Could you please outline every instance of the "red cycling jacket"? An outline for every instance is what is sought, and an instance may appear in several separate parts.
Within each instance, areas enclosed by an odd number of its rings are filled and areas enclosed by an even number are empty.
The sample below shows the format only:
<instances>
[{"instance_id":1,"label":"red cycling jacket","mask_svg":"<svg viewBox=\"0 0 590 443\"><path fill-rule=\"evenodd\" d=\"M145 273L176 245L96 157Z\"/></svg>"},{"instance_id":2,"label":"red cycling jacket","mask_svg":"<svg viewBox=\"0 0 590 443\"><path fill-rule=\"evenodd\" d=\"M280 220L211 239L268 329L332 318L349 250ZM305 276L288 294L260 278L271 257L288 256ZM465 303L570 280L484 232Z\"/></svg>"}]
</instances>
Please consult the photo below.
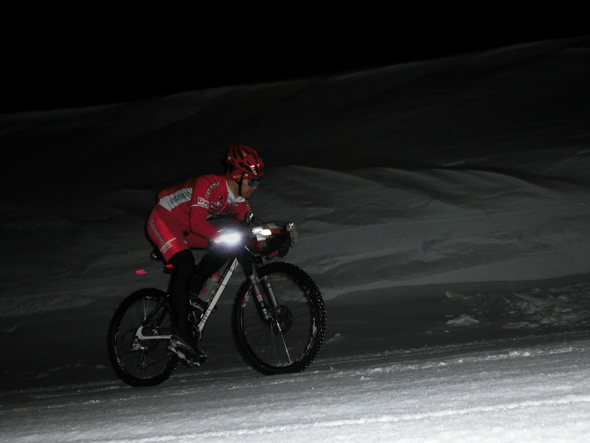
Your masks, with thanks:
<instances>
[{"instance_id":1,"label":"red cycling jacket","mask_svg":"<svg viewBox=\"0 0 590 443\"><path fill-rule=\"evenodd\" d=\"M207 218L228 215L234 215L238 221L242 220L251 209L249 201L242 197L235 197L228 188L225 176L206 175L195 179L190 179L185 182L162 191L158 195L158 204L169 211L170 215L183 223L190 232L207 239L214 239L217 235L219 228L208 222Z\"/></svg>"}]
</instances>

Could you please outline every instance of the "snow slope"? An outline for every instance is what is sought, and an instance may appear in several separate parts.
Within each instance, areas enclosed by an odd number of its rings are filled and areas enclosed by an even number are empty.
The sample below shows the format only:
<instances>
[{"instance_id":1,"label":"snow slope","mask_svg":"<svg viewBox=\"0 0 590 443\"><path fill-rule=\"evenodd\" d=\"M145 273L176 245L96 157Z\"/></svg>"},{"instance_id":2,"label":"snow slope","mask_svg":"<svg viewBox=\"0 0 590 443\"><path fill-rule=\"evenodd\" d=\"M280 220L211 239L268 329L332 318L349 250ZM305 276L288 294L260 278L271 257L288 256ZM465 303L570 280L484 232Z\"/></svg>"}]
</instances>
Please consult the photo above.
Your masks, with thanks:
<instances>
[{"instance_id":1,"label":"snow slope","mask_svg":"<svg viewBox=\"0 0 590 443\"><path fill-rule=\"evenodd\" d=\"M0 231L4 242L0 254L0 338L1 354L0 431L12 441L171 441L218 440L271 441L278 433L289 442L314 438L345 441L469 441L586 441L589 399L586 331L589 326L590 181L590 46L587 38L532 43L456 57L280 83L227 87L102 107L0 115L0 143L7 155L1 176ZM226 148L237 140L257 148L265 159L269 173L251 201L258 218L296 221L301 239L286 258L311 273L325 296L328 316L327 339L315 363L302 375L268 378L249 371L236 355L228 329L231 296L227 297L208 326L203 346L211 359L199 370L180 369L165 386L146 390L127 389L110 371L104 350L109 316L128 293L145 286L166 287L161 263L149 261L150 245L144 233L145 220L158 190L190 176L221 171L220 160Z\"/></svg>"}]
</instances>

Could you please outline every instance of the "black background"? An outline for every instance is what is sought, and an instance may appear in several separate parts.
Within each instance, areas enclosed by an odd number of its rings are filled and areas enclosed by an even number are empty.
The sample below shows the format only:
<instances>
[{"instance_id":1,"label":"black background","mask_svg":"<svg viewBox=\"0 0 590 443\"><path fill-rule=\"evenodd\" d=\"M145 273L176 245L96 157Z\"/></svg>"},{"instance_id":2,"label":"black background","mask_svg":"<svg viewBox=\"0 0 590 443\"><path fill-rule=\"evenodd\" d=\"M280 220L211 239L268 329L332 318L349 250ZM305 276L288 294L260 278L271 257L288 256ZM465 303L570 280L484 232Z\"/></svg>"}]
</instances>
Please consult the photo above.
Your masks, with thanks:
<instances>
[{"instance_id":1,"label":"black background","mask_svg":"<svg viewBox=\"0 0 590 443\"><path fill-rule=\"evenodd\" d=\"M67 6L44 3L14 3L0 6L4 80L1 85L0 112L12 112L105 104L210 87L282 80L413 61L544 39L578 36L588 34L588 8L581 1L539 1L534 4L514 2L472 2L471 6L448 3L415 2L408 6L379 2L379 8L368 2L345 5L339 2L217 2L213 4L187 1L98 3L78 2Z\"/></svg>"}]
</instances>

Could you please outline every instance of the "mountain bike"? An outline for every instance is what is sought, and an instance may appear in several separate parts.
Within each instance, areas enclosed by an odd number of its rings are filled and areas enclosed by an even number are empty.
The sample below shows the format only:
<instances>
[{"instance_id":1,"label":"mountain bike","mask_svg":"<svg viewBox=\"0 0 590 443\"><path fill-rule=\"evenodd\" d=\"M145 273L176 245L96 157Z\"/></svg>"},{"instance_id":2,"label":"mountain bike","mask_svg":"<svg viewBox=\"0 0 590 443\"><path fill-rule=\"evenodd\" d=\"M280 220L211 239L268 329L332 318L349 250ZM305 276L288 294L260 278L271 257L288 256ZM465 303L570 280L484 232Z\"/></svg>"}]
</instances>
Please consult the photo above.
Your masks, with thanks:
<instances>
[{"instance_id":1,"label":"mountain bike","mask_svg":"<svg viewBox=\"0 0 590 443\"><path fill-rule=\"evenodd\" d=\"M282 245L283 254L297 241L297 231L293 223L279 222L260 222L250 213L243 223L241 230L225 229L215 242L211 242L206 254L196 267L190 286L190 321L193 341L198 344L202 337L205 326L238 267L242 268L245 278L236 295L232 310L231 323L235 344L243 359L254 369L266 375L300 372L309 366L322 346L326 324L325 306L319 289L310 276L297 266L283 261L269 262L277 252L277 245ZM179 363L179 357L168 349L168 343L177 331L167 293L155 288L144 288L134 292L123 301L114 313L108 332L108 355L116 374L127 384L138 387L158 385L169 378ZM210 276L219 272L220 280L207 302L198 296Z\"/></svg>"}]
</instances>

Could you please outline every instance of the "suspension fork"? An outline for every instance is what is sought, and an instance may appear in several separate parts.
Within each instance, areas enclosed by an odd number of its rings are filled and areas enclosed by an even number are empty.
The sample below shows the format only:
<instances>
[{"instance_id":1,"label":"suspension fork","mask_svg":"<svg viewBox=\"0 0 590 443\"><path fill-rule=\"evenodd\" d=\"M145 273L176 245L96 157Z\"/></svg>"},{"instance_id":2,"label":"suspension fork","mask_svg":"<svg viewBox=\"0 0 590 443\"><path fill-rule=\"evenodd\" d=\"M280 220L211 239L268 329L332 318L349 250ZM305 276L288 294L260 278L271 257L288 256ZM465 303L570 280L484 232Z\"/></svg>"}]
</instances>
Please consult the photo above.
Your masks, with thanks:
<instances>
[{"instance_id":1,"label":"suspension fork","mask_svg":"<svg viewBox=\"0 0 590 443\"><path fill-rule=\"evenodd\" d=\"M277 300L269 278L265 276L261 279L258 275L256 266L249 262L247 264L243 262L243 266L249 280L252 285L254 295L261 308L261 310L265 320L271 320L272 316L269 312L269 306L267 306L267 300L270 304L271 312L275 312L279 305ZM266 301L264 295L265 289L267 294Z\"/></svg>"},{"instance_id":2,"label":"suspension fork","mask_svg":"<svg viewBox=\"0 0 590 443\"><path fill-rule=\"evenodd\" d=\"M244 266L245 273L246 271L253 288L254 293L261 308L262 314L265 320L272 324L271 329L276 327L281 338L288 361L292 363L291 358L287 344L283 335L281 324L279 320L280 315L279 310L279 305L271 283L270 279L267 275L261 279L258 275L256 266L253 262L248 262L248 266ZM266 289L267 298L270 303L271 309L271 313L269 313L263 294L263 289Z\"/></svg>"}]
</instances>

